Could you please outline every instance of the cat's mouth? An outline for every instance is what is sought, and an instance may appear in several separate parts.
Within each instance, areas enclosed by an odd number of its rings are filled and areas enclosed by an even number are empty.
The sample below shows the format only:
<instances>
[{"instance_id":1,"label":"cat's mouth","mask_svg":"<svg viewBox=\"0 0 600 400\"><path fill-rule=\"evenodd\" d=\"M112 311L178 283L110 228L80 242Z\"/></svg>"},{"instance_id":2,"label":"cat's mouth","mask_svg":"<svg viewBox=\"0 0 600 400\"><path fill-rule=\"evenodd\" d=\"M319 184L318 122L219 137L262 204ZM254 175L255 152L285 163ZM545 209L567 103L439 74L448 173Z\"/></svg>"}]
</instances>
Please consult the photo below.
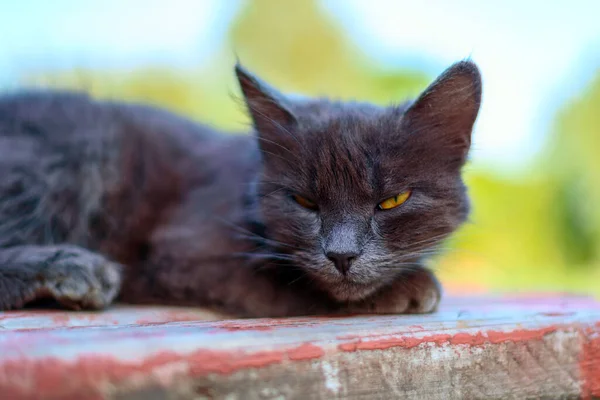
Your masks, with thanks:
<instances>
[{"instance_id":1,"label":"cat's mouth","mask_svg":"<svg viewBox=\"0 0 600 400\"><path fill-rule=\"evenodd\" d=\"M376 263L374 260L357 260L350 266L349 270L342 272L329 260L321 258L317 259L313 258L310 263L305 263L303 268L308 275L311 276L321 289L328 293L334 300L342 302L355 301L363 300L371 295L384 286L391 276L382 273L379 269L375 267Z\"/></svg>"},{"instance_id":2,"label":"cat's mouth","mask_svg":"<svg viewBox=\"0 0 600 400\"><path fill-rule=\"evenodd\" d=\"M374 282L369 284L353 281L347 278L344 278L337 284L330 285L328 290L329 292L335 300L344 302L351 301L356 301L363 300L373 294L379 289L380 285Z\"/></svg>"},{"instance_id":3,"label":"cat's mouth","mask_svg":"<svg viewBox=\"0 0 600 400\"><path fill-rule=\"evenodd\" d=\"M319 279L322 288L326 291L336 300L342 302L363 300L378 290L384 283L379 280L366 280L362 277L351 274L344 275L340 274L334 274L326 276L320 276Z\"/></svg>"}]
</instances>

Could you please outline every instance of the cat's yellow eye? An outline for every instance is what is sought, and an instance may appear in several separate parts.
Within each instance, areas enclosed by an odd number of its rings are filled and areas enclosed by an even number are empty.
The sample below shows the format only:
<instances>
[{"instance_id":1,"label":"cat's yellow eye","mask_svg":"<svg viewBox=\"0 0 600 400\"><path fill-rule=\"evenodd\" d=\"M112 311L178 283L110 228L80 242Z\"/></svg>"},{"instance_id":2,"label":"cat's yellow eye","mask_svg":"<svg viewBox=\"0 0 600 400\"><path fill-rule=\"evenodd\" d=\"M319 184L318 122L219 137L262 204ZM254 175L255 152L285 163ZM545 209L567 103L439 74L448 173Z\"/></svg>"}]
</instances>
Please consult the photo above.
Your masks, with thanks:
<instances>
[{"instance_id":1,"label":"cat's yellow eye","mask_svg":"<svg viewBox=\"0 0 600 400\"><path fill-rule=\"evenodd\" d=\"M385 200L378 204L378 208L381 210L387 210L395 208L401 205L407 201L411 194L411 191L406 191L394 196L389 198Z\"/></svg>"},{"instance_id":2,"label":"cat's yellow eye","mask_svg":"<svg viewBox=\"0 0 600 400\"><path fill-rule=\"evenodd\" d=\"M292 195L293 199L300 205L305 208L312 210L316 210L317 209L317 205L313 202L301 196L297 195Z\"/></svg>"}]
</instances>

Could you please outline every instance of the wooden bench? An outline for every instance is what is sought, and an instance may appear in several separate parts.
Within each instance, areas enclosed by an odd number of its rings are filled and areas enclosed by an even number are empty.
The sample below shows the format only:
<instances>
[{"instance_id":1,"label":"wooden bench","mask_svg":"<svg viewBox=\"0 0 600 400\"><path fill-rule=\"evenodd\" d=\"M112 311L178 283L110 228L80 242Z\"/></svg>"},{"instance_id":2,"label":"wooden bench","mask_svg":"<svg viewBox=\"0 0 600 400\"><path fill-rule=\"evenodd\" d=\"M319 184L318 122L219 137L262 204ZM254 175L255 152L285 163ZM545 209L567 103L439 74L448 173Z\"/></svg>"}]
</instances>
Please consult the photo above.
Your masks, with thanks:
<instances>
[{"instance_id":1,"label":"wooden bench","mask_svg":"<svg viewBox=\"0 0 600 400\"><path fill-rule=\"evenodd\" d=\"M210 321L215 315L200 310L157 307L117 307L102 313L45 311L0 312L0 399L212 399L325 399L342 398L391 399L589 398L600 397L600 303L590 298L549 296L510 298L471 297L446 299L438 313L425 316L370 316Z\"/></svg>"}]
</instances>

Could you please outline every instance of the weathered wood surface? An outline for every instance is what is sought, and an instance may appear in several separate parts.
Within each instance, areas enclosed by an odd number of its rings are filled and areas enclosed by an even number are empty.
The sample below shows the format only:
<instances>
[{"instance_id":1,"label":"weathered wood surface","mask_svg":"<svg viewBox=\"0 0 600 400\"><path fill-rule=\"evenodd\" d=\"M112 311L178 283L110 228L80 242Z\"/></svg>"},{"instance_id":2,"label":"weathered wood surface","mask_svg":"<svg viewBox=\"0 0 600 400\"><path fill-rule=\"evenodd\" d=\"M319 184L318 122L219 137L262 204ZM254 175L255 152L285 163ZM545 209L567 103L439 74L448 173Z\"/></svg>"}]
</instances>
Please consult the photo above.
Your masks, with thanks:
<instances>
[{"instance_id":1,"label":"weathered wood surface","mask_svg":"<svg viewBox=\"0 0 600 400\"><path fill-rule=\"evenodd\" d=\"M103 313L73 313L50 311L0 312L0 399L193 399L216 398L239 399L312 399L354 398L359 399L589 398L600 397L600 303L591 299L576 297L549 297L501 299L479 297L447 299L437 314L426 316L360 316L344 318L312 318L206 321L217 316L198 310L163 308L119 307Z\"/></svg>"}]
</instances>

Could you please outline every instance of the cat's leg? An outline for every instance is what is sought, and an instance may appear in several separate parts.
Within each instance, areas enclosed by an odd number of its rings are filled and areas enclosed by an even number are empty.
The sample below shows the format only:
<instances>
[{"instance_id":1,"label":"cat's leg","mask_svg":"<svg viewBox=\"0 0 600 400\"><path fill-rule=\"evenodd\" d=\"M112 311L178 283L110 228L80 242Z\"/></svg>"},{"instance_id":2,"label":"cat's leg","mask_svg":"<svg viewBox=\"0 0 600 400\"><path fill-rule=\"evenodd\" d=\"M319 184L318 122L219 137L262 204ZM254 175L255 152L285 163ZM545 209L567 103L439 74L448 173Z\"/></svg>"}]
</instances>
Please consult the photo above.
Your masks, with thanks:
<instances>
[{"instance_id":1,"label":"cat's leg","mask_svg":"<svg viewBox=\"0 0 600 400\"><path fill-rule=\"evenodd\" d=\"M350 305L347 310L341 312L360 313L391 314L421 314L434 312L438 307L441 297L441 285L433 273L427 269L422 267L416 267L416 268L402 272L390 286L384 288L372 296L364 300Z\"/></svg>"},{"instance_id":2,"label":"cat's leg","mask_svg":"<svg viewBox=\"0 0 600 400\"><path fill-rule=\"evenodd\" d=\"M121 267L100 255L76 246L67 245L45 246L26 245L0 249L0 310L19 308L32 301L42 299L53 299L65 306L74 309L101 309L110 304L118 293L121 281Z\"/></svg>"},{"instance_id":3,"label":"cat's leg","mask_svg":"<svg viewBox=\"0 0 600 400\"><path fill-rule=\"evenodd\" d=\"M101 236L93 230L110 212L104 209L102 201L121 173L118 162L120 133L117 120L104 108L84 96L49 93L8 97L0 97L0 310L19 308L25 304L41 298L52 298L70 308L98 309L107 306L117 294L121 279L118 265L87 249L98 248Z\"/></svg>"}]
</instances>

